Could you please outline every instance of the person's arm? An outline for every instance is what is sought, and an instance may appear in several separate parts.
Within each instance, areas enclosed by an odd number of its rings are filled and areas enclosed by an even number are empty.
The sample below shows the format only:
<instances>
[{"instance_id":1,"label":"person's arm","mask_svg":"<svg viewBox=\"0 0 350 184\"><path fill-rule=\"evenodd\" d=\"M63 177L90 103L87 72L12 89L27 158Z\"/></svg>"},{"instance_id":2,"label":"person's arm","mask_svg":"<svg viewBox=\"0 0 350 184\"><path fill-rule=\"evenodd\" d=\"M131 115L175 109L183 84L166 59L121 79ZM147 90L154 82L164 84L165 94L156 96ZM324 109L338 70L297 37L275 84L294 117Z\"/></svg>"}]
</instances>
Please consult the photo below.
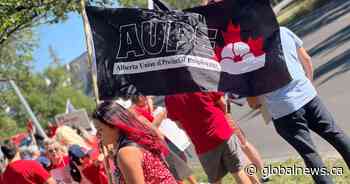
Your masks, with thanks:
<instances>
[{"instance_id":1,"label":"person's arm","mask_svg":"<svg viewBox=\"0 0 350 184\"><path fill-rule=\"evenodd\" d=\"M30 168L33 173L33 175L32 175L35 179L37 183L54 184L56 184L56 182L47 170L45 170L43 166L37 162L33 162L30 166Z\"/></svg>"},{"instance_id":2,"label":"person's arm","mask_svg":"<svg viewBox=\"0 0 350 184\"><path fill-rule=\"evenodd\" d=\"M154 111L154 106L153 97L149 96L145 97L147 98L147 105L151 113L152 112Z\"/></svg>"},{"instance_id":3,"label":"person's arm","mask_svg":"<svg viewBox=\"0 0 350 184\"><path fill-rule=\"evenodd\" d=\"M227 104L225 100L224 96L221 96L215 103L217 107L218 107L225 113L227 113Z\"/></svg>"},{"instance_id":4,"label":"person's arm","mask_svg":"<svg viewBox=\"0 0 350 184\"><path fill-rule=\"evenodd\" d=\"M143 116L138 114L133 108L130 108L129 110L136 118L136 119L144 124L148 127L154 130L160 138L164 140L164 138L163 134L159 131L157 127L153 126L153 123L151 122Z\"/></svg>"},{"instance_id":5,"label":"person's arm","mask_svg":"<svg viewBox=\"0 0 350 184\"><path fill-rule=\"evenodd\" d=\"M143 184L145 183L144 179L144 175L142 165L142 158L143 160L142 152L139 148L130 146L128 146L119 150L118 155L118 165L124 177L126 184Z\"/></svg>"},{"instance_id":6,"label":"person's arm","mask_svg":"<svg viewBox=\"0 0 350 184\"><path fill-rule=\"evenodd\" d=\"M154 127L155 126L157 128L159 128L163 120L166 119L167 115L167 114L166 110L165 110L161 112L157 115L155 117L152 123Z\"/></svg>"},{"instance_id":7,"label":"person's arm","mask_svg":"<svg viewBox=\"0 0 350 184\"><path fill-rule=\"evenodd\" d=\"M312 60L311 58L305 49L306 48L301 47L297 49L298 56L301 63L305 71L306 75L310 80L311 82L313 79L313 69Z\"/></svg>"},{"instance_id":8,"label":"person's arm","mask_svg":"<svg viewBox=\"0 0 350 184\"><path fill-rule=\"evenodd\" d=\"M236 129L237 129L235 120L233 118L230 113L231 112L226 112L228 111L227 108L227 104L225 99L223 95L222 97L218 98L220 99L216 101L216 106L217 106L225 113L225 117L231 128Z\"/></svg>"},{"instance_id":9,"label":"person's arm","mask_svg":"<svg viewBox=\"0 0 350 184\"><path fill-rule=\"evenodd\" d=\"M47 184L56 184L56 181L51 177L44 183Z\"/></svg>"}]
</instances>

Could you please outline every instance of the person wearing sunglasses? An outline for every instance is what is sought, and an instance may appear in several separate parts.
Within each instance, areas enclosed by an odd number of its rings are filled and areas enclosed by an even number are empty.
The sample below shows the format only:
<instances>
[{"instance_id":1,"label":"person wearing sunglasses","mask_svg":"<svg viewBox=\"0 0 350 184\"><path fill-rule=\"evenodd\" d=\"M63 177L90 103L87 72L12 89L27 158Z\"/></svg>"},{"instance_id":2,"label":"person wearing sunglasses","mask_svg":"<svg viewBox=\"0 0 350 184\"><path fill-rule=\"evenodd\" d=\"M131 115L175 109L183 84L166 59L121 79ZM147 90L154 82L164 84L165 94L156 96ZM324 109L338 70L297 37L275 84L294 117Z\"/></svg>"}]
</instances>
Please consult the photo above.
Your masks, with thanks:
<instances>
[{"instance_id":1,"label":"person wearing sunglasses","mask_svg":"<svg viewBox=\"0 0 350 184\"><path fill-rule=\"evenodd\" d=\"M32 183L39 184L56 184L56 181L51 177L50 173L45 170L37 161L31 160L21 160L20 155L18 148L15 144L8 140L1 145L1 150L8 162L8 164L3 175L2 179L1 184L34 184Z\"/></svg>"},{"instance_id":2,"label":"person wearing sunglasses","mask_svg":"<svg viewBox=\"0 0 350 184\"><path fill-rule=\"evenodd\" d=\"M46 157L50 160L51 165L48 168L48 170L51 170L59 168L63 168L69 164L69 158L67 154L64 152L66 152L62 146L57 142L53 140L49 140L45 142L45 146L46 154L45 152Z\"/></svg>"},{"instance_id":3,"label":"person wearing sunglasses","mask_svg":"<svg viewBox=\"0 0 350 184\"><path fill-rule=\"evenodd\" d=\"M113 154L116 167L115 176L118 183L135 184L176 184L176 180L171 174L167 167L163 159L169 152L164 142L160 137L160 136L151 126L141 122L130 112L117 103L111 102L103 102L96 110L93 115L94 123L98 132L96 133L104 146L113 147Z\"/></svg>"}]
</instances>

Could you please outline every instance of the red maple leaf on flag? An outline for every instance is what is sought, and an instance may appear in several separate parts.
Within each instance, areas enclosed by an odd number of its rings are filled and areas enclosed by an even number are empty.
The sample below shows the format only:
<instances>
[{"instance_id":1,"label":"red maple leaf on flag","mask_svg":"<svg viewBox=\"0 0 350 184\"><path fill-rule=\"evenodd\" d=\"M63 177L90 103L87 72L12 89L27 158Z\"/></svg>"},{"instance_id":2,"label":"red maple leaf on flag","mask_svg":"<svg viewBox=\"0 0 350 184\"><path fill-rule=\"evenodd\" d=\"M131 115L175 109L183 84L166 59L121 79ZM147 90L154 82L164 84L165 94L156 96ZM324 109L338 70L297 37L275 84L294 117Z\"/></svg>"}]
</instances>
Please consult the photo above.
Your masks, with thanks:
<instances>
[{"instance_id":1,"label":"red maple leaf on flag","mask_svg":"<svg viewBox=\"0 0 350 184\"><path fill-rule=\"evenodd\" d=\"M226 54L222 51L224 51L225 47L229 46L233 47L229 49L231 49L232 53L233 54L231 59L235 62L241 62L245 60L243 58L244 54L239 54L235 53L235 50L240 49L245 49L250 53L257 57L264 55L265 53L263 49L264 42L262 37L258 37L257 39L250 37L245 41L241 38L241 29L240 25L235 25L230 21L227 27L227 31L222 31L222 35L224 39L224 45L225 46L221 47L217 45L214 49L215 53L213 58L218 61L220 62L223 58L222 56ZM235 43L237 43L242 44L237 46ZM248 48L243 48L244 46Z\"/></svg>"}]
</instances>

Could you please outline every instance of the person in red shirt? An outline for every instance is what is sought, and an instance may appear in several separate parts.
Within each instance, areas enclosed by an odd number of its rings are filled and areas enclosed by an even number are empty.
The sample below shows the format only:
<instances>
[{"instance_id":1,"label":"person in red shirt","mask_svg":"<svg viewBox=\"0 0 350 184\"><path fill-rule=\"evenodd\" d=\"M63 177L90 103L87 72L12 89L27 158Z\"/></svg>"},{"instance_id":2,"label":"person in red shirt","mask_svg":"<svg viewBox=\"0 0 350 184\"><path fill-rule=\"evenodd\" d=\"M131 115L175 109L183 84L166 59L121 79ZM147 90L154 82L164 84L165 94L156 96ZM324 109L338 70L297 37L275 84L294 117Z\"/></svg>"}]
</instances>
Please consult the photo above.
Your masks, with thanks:
<instances>
[{"instance_id":1,"label":"person in red shirt","mask_svg":"<svg viewBox=\"0 0 350 184\"><path fill-rule=\"evenodd\" d=\"M50 161L51 165L49 166L48 170L58 169L59 168L63 168L69 165L69 159L68 155L65 155L63 147L57 142L53 140L50 140L45 142L46 156Z\"/></svg>"},{"instance_id":2,"label":"person in red shirt","mask_svg":"<svg viewBox=\"0 0 350 184\"><path fill-rule=\"evenodd\" d=\"M194 145L200 161L208 177L210 183L221 183L221 179L228 173L232 173L238 183L250 184L251 182L248 176L243 170L246 164L245 158L240 146L239 141L228 121L225 113L222 109L223 93L209 93L197 92L193 93L179 94L165 97L165 102L168 117L179 124L186 132L192 141Z\"/></svg>"},{"instance_id":3,"label":"person in red shirt","mask_svg":"<svg viewBox=\"0 0 350 184\"><path fill-rule=\"evenodd\" d=\"M132 104L129 110L134 113L134 115L142 121L144 118L146 122L151 122L155 128L158 128L163 120L166 118L166 111L163 111L158 114L155 116L153 115L154 109L153 100L151 96L132 96L131 98Z\"/></svg>"},{"instance_id":4,"label":"person in red shirt","mask_svg":"<svg viewBox=\"0 0 350 184\"><path fill-rule=\"evenodd\" d=\"M74 177L78 182L83 183L85 179L89 181L90 183L95 184L108 184L108 178L106 174L105 170L103 166L102 161L96 160L92 160L90 156L91 151L89 151L78 145L73 145L69 147L69 156L72 168L77 175L81 179L77 179ZM78 173L79 170L79 175Z\"/></svg>"},{"instance_id":5,"label":"person in red shirt","mask_svg":"<svg viewBox=\"0 0 350 184\"><path fill-rule=\"evenodd\" d=\"M4 145L1 146L1 149L5 157L8 161L8 164L5 171L3 175L3 179L2 184L56 184L55 180L51 177L49 173L37 162L32 160L20 160L20 155L17 148L14 144L7 140Z\"/></svg>"},{"instance_id":6,"label":"person in red shirt","mask_svg":"<svg viewBox=\"0 0 350 184\"><path fill-rule=\"evenodd\" d=\"M185 153L180 150L178 150L176 146L168 139L164 136L165 141L169 147L170 153L165 159L169 167L170 172L171 172L179 184L185 184L184 180L187 178L190 184L194 184L198 183L195 178L192 174L193 172L191 168L187 164ZM166 119L166 110L161 110L158 114L154 116L154 110L155 112L154 104L152 96L135 96L137 95L131 97L132 104L129 110L134 113L137 118L142 121L146 121L146 123L150 123L157 129L159 128L163 120Z\"/></svg>"}]
</instances>

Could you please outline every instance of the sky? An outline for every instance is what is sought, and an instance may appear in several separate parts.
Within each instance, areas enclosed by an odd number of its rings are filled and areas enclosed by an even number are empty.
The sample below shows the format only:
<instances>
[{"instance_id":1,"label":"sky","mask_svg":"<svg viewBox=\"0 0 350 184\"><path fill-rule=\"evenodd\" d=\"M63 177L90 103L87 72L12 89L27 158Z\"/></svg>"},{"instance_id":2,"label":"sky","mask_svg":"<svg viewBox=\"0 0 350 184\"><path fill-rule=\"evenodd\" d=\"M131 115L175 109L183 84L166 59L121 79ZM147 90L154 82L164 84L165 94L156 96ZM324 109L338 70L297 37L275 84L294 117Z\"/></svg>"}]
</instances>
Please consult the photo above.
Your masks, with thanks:
<instances>
[{"instance_id":1,"label":"sky","mask_svg":"<svg viewBox=\"0 0 350 184\"><path fill-rule=\"evenodd\" d=\"M86 50L85 42L85 38L82 18L79 14L75 13L70 13L68 18L66 21L56 24L48 24L42 25L36 28L36 33L39 40L39 44L38 48L34 50L34 60L35 58L34 66L34 70L39 72L46 68L50 64L51 60L48 50L50 44L54 50L63 63L67 63L71 61L79 56Z\"/></svg>"}]
</instances>

